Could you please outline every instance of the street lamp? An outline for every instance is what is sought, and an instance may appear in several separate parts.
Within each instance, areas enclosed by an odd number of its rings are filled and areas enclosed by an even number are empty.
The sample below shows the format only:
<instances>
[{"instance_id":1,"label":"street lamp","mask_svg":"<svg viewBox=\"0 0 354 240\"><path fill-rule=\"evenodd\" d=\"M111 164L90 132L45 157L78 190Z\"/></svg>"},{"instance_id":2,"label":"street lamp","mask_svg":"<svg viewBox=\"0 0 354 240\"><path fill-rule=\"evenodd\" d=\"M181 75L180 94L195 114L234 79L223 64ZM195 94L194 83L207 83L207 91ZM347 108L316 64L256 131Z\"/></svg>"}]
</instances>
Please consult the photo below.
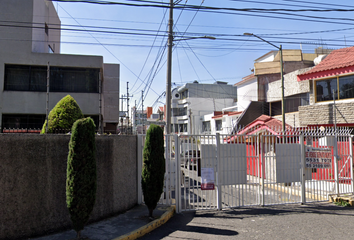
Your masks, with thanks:
<instances>
[{"instance_id":1,"label":"street lamp","mask_svg":"<svg viewBox=\"0 0 354 240\"><path fill-rule=\"evenodd\" d=\"M283 65L283 58L282 45L279 46L279 47L275 45L252 33L245 33L242 35L253 36L271 45L279 50L280 54L280 59L281 77L281 89L282 93L281 96L282 114L282 128L283 134L285 131L285 111L284 88L284 82Z\"/></svg>"}]
</instances>

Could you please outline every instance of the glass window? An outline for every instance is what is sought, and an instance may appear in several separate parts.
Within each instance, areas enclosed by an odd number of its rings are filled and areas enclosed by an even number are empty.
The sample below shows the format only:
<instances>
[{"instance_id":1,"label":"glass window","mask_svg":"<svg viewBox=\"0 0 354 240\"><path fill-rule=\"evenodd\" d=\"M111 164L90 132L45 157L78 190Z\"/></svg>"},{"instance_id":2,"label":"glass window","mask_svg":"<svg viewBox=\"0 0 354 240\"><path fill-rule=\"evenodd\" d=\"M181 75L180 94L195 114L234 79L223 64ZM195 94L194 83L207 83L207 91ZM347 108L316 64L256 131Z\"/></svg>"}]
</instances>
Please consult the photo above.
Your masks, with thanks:
<instances>
[{"instance_id":1,"label":"glass window","mask_svg":"<svg viewBox=\"0 0 354 240\"><path fill-rule=\"evenodd\" d=\"M271 112L271 116L281 115L282 113L282 108L281 101L276 101L278 102L271 102L270 104Z\"/></svg>"},{"instance_id":2,"label":"glass window","mask_svg":"<svg viewBox=\"0 0 354 240\"><path fill-rule=\"evenodd\" d=\"M187 128L187 124L183 124L183 132L188 132Z\"/></svg>"},{"instance_id":3,"label":"glass window","mask_svg":"<svg viewBox=\"0 0 354 240\"><path fill-rule=\"evenodd\" d=\"M342 77L339 78L339 89L340 99L354 98L354 75L350 76Z\"/></svg>"},{"instance_id":4,"label":"glass window","mask_svg":"<svg viewBox=\"0 0 354 240\"><path fill-rule=\"evenodd\" d=\"M211 132L211 126L210 121L203 121L202 125L203 131L204 132Z\"/></svg>"},{"instance_id":5,"label":"glass window","mask_svg":"<svg viewBox=\"0 0 354 240\"><path fill-rule=\"evenodd\" d=\"M19 114L3 114L2 117L2 128L11 129L41 129L44 123L46 115L39 115Z\"/></svg>"},{"instance_id":6,"label":"glass window","mask_svg":"<svg viewBox=\"0 0 354 240\"><path fill-rule=\"evenodd\" d=\"M317 101L328 101L333 100L333 90L334 90L336 98L337 99L338 99L337 94L337 78L331 78L333 79L329 79L318 81L316 83L316 87Z\"/></svg>"},{"instance_id":7,"label":"glass window","mask_svg":"<svg viewBox=\"0 0 354 240\"><path fill-rule=\"evenodd\" d=\"M183 116L187 115L187 107L183 107L185 108L172 108L172 116L176 117L177 116Z\"/></svg>"},{"instance_id":8,"label":"glass window","mask_svg":"<svg viewBox=\"0 0 354 240\"><path fill-rule=\"evenodd\" d=\"M99 69L90 69L76 68L72 68L50 67L50 91L55 92L78 92L95 93L99 93Z\"/></svg>"},{"instance_id":9,"label":"glass window","mask_svg":"<svg viewBox=\"0 0 354 240\"><path fill-rule=\"evenodd\" d=\"M74 92L95 93L99 93L99 77L100 69L73 68L59 67L50 67L50 92ZM36 91L45 92L47 88L47 66L37 66L15 65L5 65L5 73L4 90L11 91Z\"/></svg>"},{"instance_id":10,"label":"glass window","mask_svg":"<svg viewBox=\"0 0 354 240\"><path fill-rule=\"evenodd\" d=\"M11 91L46 91L47 71L46 67L31 66L17 65L5 65L5 73L4 90Z\"/></svg>"},{"instance_id":11,"label":"glass window","mask_svg":"<svg viewBox=\"0 0 354 240\"><path fill-rule=\"evenodd\" d=\"M285 106L286 104L285 111L286 113L293 112L294 112L298 111L298 107L301 106L309 105L308 96L306 93L304 94L300 94L294 95L290 97L286 97L285 100Z\"/></svg>"},{"instance_id":12,"label":"glass window","mask_svg":"<svg viewBox=\"0 0 354 240\"><path fill-rule=\"evenodd\" d=\"M189 98L188 97L188 90L186 90L182 92L181 95L181 99Z\"/></svg>"},{"instance_id":13,"label":"glass window","mask_svg":"<svg viewBox=\"0 0 354 240\"><path fill-rule=\"evenodd\" d=\"M217 120L215 121L216 127L216 131L218 131L222 130L222 120Z\"/></svg>"},{"instance_id":14,"label":"glass window","mask_svg":"<svg viewBox=\"0 0 354 240\"><path fill-rule=\"evenodd\" d=\"M184 132L183 129L183 124L179 124L179 132Z\"/></svg>"}]
</instances>

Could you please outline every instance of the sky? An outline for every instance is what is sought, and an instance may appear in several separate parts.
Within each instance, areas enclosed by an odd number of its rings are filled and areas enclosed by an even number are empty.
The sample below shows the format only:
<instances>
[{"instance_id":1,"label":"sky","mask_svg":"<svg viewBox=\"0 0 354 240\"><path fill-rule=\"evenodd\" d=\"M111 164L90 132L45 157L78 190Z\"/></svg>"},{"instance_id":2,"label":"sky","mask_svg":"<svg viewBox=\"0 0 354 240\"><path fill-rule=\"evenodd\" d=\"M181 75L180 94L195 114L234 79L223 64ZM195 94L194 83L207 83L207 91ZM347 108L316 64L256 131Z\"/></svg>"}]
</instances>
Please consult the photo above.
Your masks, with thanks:
<instances>
[{"instance_id":1,"label":"sky","mask_svg":"<svg viewBox=\"0 0 354 240\"><path fill-rule=\"evenodd\" d=\"M269 52L278 49L252 36L244 36L246 32L255 34L277 46L282 45L283 49L301 49L306 53L313 53L315 48L319 47L337 49L354 45L354 3L346 0L318 0L312 1L294 0L174 0L175 6L173 13L174 25L174 44L172 58L172 88L196 81L211 84L219 80L233 85L252 72L254 60ZM128 105L141 108L142 100L142 91L144 91L144 107L149 106L156 108L165 102L167 45L167 35L169 12L169 0L163 0L89 0L84 3L79 1L52 1L60 18L63 29L61 35L61 54L102 55L105 63L120 64L120 95L126 98L128 82L130 100ZM216 39L199 38L204 36L210 36ZM94 2L103 2L112 4L94 4ZM126 110L126 100L124 100L124 110Z\"/></svg>"}]
</instances>

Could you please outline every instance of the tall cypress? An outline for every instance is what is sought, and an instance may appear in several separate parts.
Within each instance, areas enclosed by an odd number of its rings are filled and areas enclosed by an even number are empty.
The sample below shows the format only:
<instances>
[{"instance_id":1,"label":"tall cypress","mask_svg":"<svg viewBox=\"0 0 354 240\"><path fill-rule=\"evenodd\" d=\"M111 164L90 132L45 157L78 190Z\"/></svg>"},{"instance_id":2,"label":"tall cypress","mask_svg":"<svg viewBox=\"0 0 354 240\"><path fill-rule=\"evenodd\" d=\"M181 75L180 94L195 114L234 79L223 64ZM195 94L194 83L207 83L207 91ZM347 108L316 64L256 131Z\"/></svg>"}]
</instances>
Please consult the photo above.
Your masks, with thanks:
<instances>
[{"instance_id":1,"label":"tall cypress","mask_svg":"<svg viewBox=\"0 0 354 240\"><path fill-rule=\"evenodd\" d=\"M80 238L80 234L88 220L95 204L97 183L96 163L95 124L91 118L83 118L85 119L80 119L75 122L72 128L72 133L69 145L69 150L67 166L66 197L67 205L73 225L74 230L77 232L77 238Z\"/></svg>"},{"instance_id":2,"label":"tall cypress","mask_svg":"<svg viewBox=\"0 0 354 240\"><path fill-rule=\"evenodd\" d=\"M164 147L163 132L162 128L156 125L150 125L146 135L146 139L144 148L143 153L143 159L144 163L142 173L142 188L144 197L144 201L149 211L149 217L152 217L153 211L155 209L163 191L165 168Z\"/></svg>"}]
</instances>

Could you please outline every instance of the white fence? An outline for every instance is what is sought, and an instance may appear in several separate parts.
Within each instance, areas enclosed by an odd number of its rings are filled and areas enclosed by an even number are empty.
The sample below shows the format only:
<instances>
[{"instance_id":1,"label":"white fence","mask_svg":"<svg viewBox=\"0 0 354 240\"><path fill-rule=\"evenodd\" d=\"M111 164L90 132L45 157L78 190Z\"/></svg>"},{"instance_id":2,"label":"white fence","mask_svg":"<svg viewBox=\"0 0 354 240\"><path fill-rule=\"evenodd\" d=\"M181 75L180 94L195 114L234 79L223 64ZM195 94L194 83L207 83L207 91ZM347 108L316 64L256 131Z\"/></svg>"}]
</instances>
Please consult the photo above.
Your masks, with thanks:
<instances>
[{"instance_id":1,"label":"white fence","mask_svg":"<svg viewBox=\"0 0 354 240\"><path fill-rule=\"evenodd\" d=\"M161 198L161 203L168 204L176 204L177 212L189 210L204 209L219 209L231 207L293 203L302 203L327 200L330 194L352 193L354 189L353 180L353 148L352 137L347 130L341 130L336 133L316 131L311 132L307 131L277 135L266 132L254 135L170 135L165 137L166 165L165 191ZM142 167L142 152L144 141L144 135L139 135L138 156ZM138 198L143 201L141 191Z\"/></svg>"}]
</instances>

